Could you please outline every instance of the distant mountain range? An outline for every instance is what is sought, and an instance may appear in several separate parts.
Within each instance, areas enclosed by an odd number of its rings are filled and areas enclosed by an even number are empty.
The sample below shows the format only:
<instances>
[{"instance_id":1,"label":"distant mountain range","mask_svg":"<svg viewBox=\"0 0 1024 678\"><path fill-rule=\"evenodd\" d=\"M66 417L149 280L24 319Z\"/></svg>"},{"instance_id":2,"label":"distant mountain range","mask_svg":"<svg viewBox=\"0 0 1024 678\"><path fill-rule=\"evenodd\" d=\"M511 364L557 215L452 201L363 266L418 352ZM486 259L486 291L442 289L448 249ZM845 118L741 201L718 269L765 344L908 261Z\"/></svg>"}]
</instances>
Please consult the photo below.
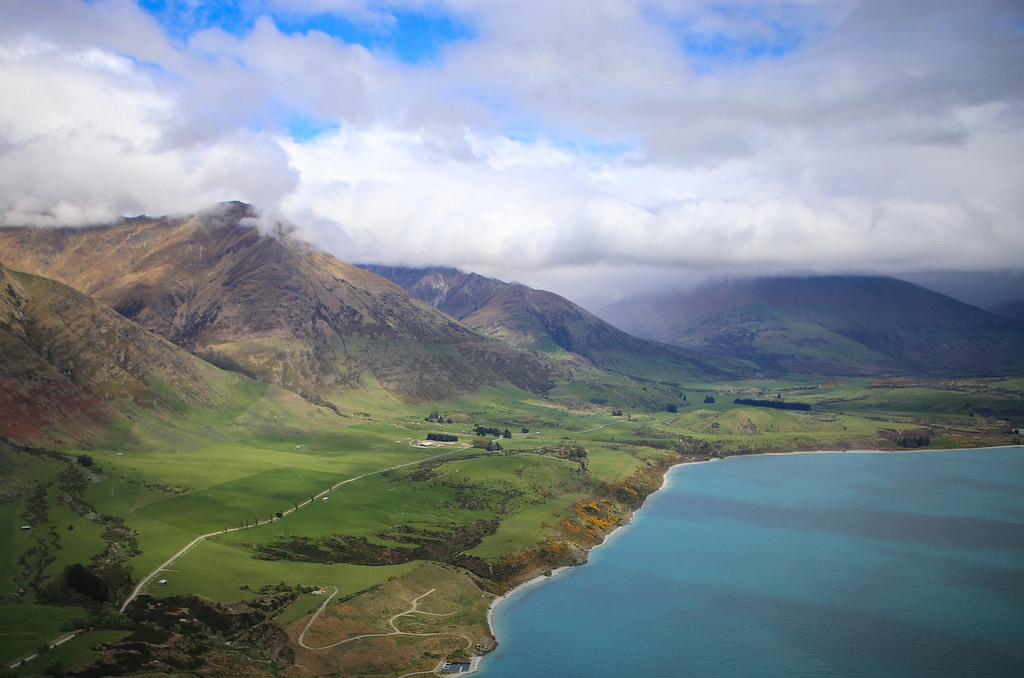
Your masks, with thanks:
<instances>
[{"instance_id":1,"label":"distant mountain range","mask_svg":"<svg viewBox=\"0 0 1024 678\"><path fill-rule=\"evenodd\" d=\"M364 264L363 268L395 282L427 303L485 335L519 347L544 352L551 355L567 354L580 357L601 368L643 378L701 379L719 377L731 377L750 372L750 366L723 356L712 358L699 352L632 336L557 294L538 290L516 283L508 283L455 269L438 267L421 269Z\"/></svg>"},{"instance_id":2,"label":"distant mountain range","mask_svg":"<svg viewBox=\"0 0 1024 678\"><path fill-rule=\"evenodd\" d=\"M749 360L770 374L802 373L844 375L986 375L1020 373L1024 367L1024 326L1019 321L981 309L897 279L883 277L825 276L809 278L769 278L731 281L710 285L694 292L630 298L601 309L602 316L623 329L639 336L709 353Z\"/></svg>"}]
</instances>

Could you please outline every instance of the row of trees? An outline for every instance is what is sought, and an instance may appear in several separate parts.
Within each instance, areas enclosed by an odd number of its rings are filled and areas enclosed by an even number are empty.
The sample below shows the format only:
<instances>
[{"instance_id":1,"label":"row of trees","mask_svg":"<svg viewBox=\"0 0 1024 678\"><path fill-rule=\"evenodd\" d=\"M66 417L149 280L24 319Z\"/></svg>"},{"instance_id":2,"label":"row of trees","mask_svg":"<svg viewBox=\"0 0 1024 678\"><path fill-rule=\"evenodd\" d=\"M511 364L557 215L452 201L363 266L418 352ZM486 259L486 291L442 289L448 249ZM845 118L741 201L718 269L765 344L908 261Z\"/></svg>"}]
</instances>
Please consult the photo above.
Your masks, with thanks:
<instances>
[{"instance_id":1,"label":"row of trees","mask_svg":"<svg viewBox=\"0 0 1024 678\"><path fill-rule=\"evenodd\" d=\"M459 439L457 435L445 433L429 432L426 437L427 440L442 442L458 442Z\"/></svg>"},{"instance_id":2,"label":"row of trees","mask_svg":"<svg viewBox=\"0 0 1024 678\"><path fill-rule=\"evenodd\" d=\"M771 400L749 399L738 398L734 400L734 404L787 410L806 411L811 411L811 405L806 403L792 402L786 402L779 400Z\"/></svg>"},{"instance_id":3,"label":"row of trees","mask_svg":"<svg viewBox=\"0 0 1024 678\"><path fill-rule=\"evenodd\" d=\"M485 427L478 424L474 429L475 434L479 436L502 437L507 439L512 437L512 434L508 428L504 429L504 431L491 427ZM528 432L525 428L523 432Z\"/></svg>"}]
</instances>

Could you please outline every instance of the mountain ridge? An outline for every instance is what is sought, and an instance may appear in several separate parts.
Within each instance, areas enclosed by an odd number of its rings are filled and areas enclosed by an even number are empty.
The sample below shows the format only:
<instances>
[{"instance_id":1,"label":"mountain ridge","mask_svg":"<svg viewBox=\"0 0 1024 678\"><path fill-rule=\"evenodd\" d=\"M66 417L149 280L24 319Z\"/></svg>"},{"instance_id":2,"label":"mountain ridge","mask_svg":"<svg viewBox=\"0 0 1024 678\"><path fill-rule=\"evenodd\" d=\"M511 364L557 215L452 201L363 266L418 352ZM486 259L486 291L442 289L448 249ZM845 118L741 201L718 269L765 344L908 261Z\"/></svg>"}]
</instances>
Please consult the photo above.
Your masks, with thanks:
<instances>
[{"instance_id":1,"label":"mountain ridge","mask_svg":"<svg viewBox=\"0 0 1024 678\"><path fill-rule=\"evenodd\" d=\"M545 387L557 369L548 359L487 338L424 303L390 281L340 261L320 249L291 237L284 225L267 234L256 228L256 209L243 203L224 203L196 215L181 217L136 217L111 224L74 229L0 228L0 244L10 267L58 280L91 296L158 335L218 365L288 388L321 404L337 399L339 390L382 386L400 399L437 399L467 393L489 383L506 382L534 392Z\"/></svg>"},{"instance_id":2,"label":"mountain ridge","mask_svg":"<svg viewBox=\"0 0 1024 678\"><path fill-rule=\"evenodd\" d=\"M878 276L822 276L745 279L712 284L691 292L629 298L606 307L601 312L619 327L641 336L665 342L750 359L768 371L853 375L872 375L903 372L917 375L999 374L1021 369L1023 359L1018 348L1024 343L1024 327L1020 323L898 279Z\"/></svg>"},{"instance_id":3,"label":"mountain ridge","mask_svg":"<svg viewBox=\"0 0 1024 678\"><path fill-rule=\"evenodd\" d=\"M427 303L484 334L520 347L551 353L564 352L580 356L597 367L642 377L667 371L679 377L698 378L737 376L749 367L726 359L712 360L694 351L636 337L614 326L567 299L552 292L534 289L519 283L510 283L447 267L418 268L364 264L360 266L395 282ZM656 370L637 370L638 359L658 362Z\"/></svg>"},{"instance_id":4,"label":"mountain ridge","mask_svg":"<svg viewBox=\"0 0 1024 678\"><path fill-rule=\"evenodd\" d=\"M74 443L89 446L105 440L117 445L140 433L137 426L173 429L192 412L202 411L226 422L235 421L260 400L272 386L250 382L241 375L226 373L161 338L73 288L46 278L13 271L0 263L0 414L0 437L18 444L57 446ZM283 390L270 396L288 401L293 412L316 417L310 406L293 394L290 401ZM284 412L271 404L264 413Z\"/></svg>"}]
</instances>

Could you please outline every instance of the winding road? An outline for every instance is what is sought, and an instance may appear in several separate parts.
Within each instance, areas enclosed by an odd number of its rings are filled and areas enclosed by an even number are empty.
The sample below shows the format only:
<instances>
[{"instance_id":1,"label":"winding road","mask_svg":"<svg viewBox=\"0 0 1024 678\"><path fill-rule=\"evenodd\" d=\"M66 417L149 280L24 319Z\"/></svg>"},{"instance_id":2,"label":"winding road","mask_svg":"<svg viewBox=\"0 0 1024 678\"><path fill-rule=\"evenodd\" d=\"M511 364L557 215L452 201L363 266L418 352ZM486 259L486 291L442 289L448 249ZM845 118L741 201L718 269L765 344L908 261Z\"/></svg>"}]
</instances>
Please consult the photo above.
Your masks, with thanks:
<instances>
[{"instance_id":1,"label":"winding road","mask_svg":"<svg viewBox=\"0 0 1024 678\"><path fill-rule=\"evenodd\" d=\"M128 606L143 590L146 586L155 576L169 567L178 559L199 543L214 536L252 528L274 521L269 519L251 525L229 528L212 532L198 536L173 555L162 564L143 578L139 582L119 608L119 612L124 612ZM341 481L292 508L282 512L282 518L309 505L344 485L378 474L427 462L463 450L464 446L435 455L403 464L373 471Z\"/></svg>"}]
</instances>

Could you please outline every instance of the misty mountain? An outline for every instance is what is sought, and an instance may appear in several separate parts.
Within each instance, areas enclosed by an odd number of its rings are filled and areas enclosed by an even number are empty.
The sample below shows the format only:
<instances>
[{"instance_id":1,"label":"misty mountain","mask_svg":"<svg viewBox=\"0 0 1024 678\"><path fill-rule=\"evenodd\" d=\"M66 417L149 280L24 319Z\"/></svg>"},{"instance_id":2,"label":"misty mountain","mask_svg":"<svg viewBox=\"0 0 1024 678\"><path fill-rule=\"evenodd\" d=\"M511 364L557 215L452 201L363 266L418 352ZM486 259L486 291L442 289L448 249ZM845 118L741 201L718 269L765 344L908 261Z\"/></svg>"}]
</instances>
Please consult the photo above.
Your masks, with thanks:
<instances>
[{"instance_id":1,"label":"misty mountain","mask_svg":"<svg viewBox=\"0 0 1024 678\"><path fill-rule=\"evenodd\" d=\"M106 304L137 324L213 363L301 393L315 402L328 403L341 389L384 389L404 399L438 399L468 392L490 383L507 382L533 391L545 387L556 370L548 358L484 337L381 277L342 262L316 248L292 238L282 225L267 235L257 227L254 208L242 203L225 203L195 215L179 217L138 217L95 227L67 229L0 228L0 248L7 266L58 280Z\"/></svg>"},{"instance_id":2,"label":"misty mountain","mask_svg":"<svg viewBox=\"0 0 1024 678\"><path fill-rule=\"evenodd\" d=\"M769 278L724 282L686 293L630 298L603 308L602 315L625 330L650 339L753 361L769 372L851 375L898 373L926 375L966 375L999 374L1020 369L1024 359L1024 327L1019 323L909 283L890 278L829 276L808 278Z\"/></svg>"},{"instance_id":3,"label":"misty mountain","mask_svg":"<svg viewBox=\"0 0 1024 678\"><path fill-rule=\"evenodd\" d=\"M581 357L599 367L635 376L654 378L699 378L730 375L749 370L749 366L721 359L711 359L697 352L635 337L617 328L559 295L515 283L509 283L450 268L430 268L422 269L364 264L365 269L393 281L429 304L483 334L519 347L555 355L566 353Z\"/></svg>"}]
</instances>

